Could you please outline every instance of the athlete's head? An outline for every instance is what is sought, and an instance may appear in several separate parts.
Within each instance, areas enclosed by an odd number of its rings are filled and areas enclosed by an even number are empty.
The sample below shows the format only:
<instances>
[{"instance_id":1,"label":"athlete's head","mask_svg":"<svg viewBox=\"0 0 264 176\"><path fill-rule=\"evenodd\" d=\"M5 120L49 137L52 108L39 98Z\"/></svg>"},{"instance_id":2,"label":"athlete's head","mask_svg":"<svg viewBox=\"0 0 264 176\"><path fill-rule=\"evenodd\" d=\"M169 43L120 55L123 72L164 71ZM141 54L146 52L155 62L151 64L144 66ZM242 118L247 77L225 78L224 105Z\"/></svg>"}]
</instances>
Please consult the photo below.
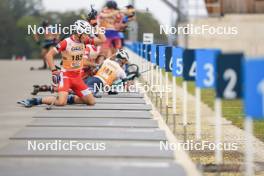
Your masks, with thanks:
<instances>
[{"instance_id":1,"label":"athlete's head","mask_svg":"<svg viewBox=\"0 0 264 176\"><path fill-rule=\"evenodd\" d=\"M77 20L74 24L74 35L78 37L76 38L80 41L78 42L84 42L87 38L88 37L92 37L94 32L93 33L93 29L92 27L87 21L83 20Z\"/></svg>"},{"instance_id":2,"label":"athlete's head","mask_svg":"<svg viewBox=\"0 0 264 176\"><path fill-rule=\"evenodd\" d=\"M96 26L97 24L97 18L96 20L98 13L95 9L93 9L92 5L91 8L91 9L87 16L87 20L92 26Z\"/></svg>"},{"instance_id":3,"label":"athlete's head","mask_svg":"<svg viewBox=\"0 0 264 176\"><path fill-rule=\"evenodd\" d=\"M132 18L131 17L135 16L135 9L133 5L127 5L126 8L127 11L126 12L128 16L128 17Z\"/></svg>"},{"instance_id":4,"label":"athlete's head","mask_svg":"<svg viewBox=\"0 0 264 176\"><path fill-rule=\"evenodd\" d=\"M116 54L116 61L120 63L122 65L126 64L127 62L128 64L129 59L129 55L128 54L125 50L121 49L119 49Z\"/></svg>"},{"instance_id":5,"label":"athlete's head","mask_svg":"<svg viewBox=\"0 0 264 176\"><path fill-rule=\"evenodd\" d=\"M42 25L41 23L42 27L44 27L44 28L49 26L49 21L47 20L42 21Z\"/></svg>"},{"instance_id":6,"label":"athlete's head","mask_svg":"<svg viewBox=\"0 0 264 176\"><path fill-rule=\"evenodd\" d=\"M130 4L125 7L128 9L134 9L134 6Z\"/></svg>"},{"instance_id":7,"label":"athlete's head","mask_svg":"<svg viewBox=\"0 0 264 176\"><path fill-rule=\"evenodd\" d=\"M118 9L118 7L117 3L113 0L109 0L108 2L107 0L106 7L109 9L114 9L114 10Z\"/></svg>"}]
</instances>

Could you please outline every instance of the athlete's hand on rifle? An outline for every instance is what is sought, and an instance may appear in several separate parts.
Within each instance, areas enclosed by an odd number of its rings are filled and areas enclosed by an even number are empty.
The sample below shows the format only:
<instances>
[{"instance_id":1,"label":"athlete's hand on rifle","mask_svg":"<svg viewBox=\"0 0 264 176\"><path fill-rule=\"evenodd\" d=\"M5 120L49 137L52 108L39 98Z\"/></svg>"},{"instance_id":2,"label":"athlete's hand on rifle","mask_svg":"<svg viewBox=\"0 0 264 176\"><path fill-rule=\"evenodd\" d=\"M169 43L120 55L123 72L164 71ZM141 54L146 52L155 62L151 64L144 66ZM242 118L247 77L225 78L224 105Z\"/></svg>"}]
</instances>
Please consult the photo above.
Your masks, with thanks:
<instances>
[{"instance_id":1,"label":"athlete's hand on rifle","mask_svg":"<svg viewBox=\"0 0 264 176\"><path fill-rule=\"evenodd\" d=\"M53 84L57 85L58 84L59 84L61 78L60 77L60 71L56 69L55 69L53 70L52 71L52 80Z\"/></svg>"}]
</instances>

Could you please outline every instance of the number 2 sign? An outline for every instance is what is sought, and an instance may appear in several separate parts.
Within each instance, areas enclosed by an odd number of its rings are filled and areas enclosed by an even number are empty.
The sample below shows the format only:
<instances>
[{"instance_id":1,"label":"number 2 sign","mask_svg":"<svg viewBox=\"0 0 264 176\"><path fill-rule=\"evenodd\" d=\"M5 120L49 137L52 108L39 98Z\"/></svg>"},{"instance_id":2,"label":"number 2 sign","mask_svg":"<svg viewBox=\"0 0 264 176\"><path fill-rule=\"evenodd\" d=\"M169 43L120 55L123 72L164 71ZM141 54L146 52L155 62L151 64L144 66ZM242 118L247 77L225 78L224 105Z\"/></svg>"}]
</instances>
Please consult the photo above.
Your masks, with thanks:
<instances>
[{"instance_id":1,"label":"number 2 sign","mask_svg":"<svg viewBox=\"0 0 264 176\"><path fill-rule=\"evenodd\" d=\"M264 117L264 58L260 58L262 59L249 59L245 61L244 68L244 85L243 83L244 89L244 94L245 112L246 116L254 118L259 119Z\"/></svg>"},{"instance_id":2,"label":"number 2 sign","mask_svg":"<svg viewBox=\"0 0 264 176\"><path fill-rule=\"evenodd\" d=\"M231 54L221 54L217 57L216 68L217 73L216 86L217 97L219 98L226 99L237 99L241 98L242 93L241 88L241 83L242 83L241 79L242 75L241 71L243 55L242 53L235 53Z\"/></svg>"}]
</instances>

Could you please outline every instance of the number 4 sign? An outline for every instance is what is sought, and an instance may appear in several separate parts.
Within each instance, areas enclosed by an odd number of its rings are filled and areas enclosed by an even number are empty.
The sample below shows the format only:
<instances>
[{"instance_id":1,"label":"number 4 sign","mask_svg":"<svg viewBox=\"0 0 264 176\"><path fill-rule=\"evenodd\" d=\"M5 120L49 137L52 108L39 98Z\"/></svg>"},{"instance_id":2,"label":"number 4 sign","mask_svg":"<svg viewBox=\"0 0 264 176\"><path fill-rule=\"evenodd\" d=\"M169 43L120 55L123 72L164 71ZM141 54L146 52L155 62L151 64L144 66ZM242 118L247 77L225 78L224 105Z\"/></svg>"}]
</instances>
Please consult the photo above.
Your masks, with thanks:
<instances>
[{"instance_id":1,"label":"number 4 sign","mask_svg":"<svg viewBox=\"0 0 264 176\"><path fill-rule=\"evenodd\" d=\"M249 59L245 61L244 70L244 94L245 108L245 112L246 116L254 118L259 119L264 117L264 58L260 59Z\"/></svg>"},{"instance_id":2,"label":"number 4 sign","mask_svg":"<svg viewBox=\"0 0 264 176\"><path fill-rule=\"evenodd\" d=\"M232 54L220 54L217 58L217 64L216 68L217 72L216 89L217 95L218 98L227 99L236 99L241 98L242 93L241 92L241 79L242 75L241 71L243 54L241 53L234 53Z\"/></svg>"},{"instance_id":3,"label":"number 4 sign","mask_svg":"<svg viewBox=\"0 0 264 176\"><path fill-rule=\"evenodd\" d=\"M200 88L211 88L215 87L216 66L216 59L219 54L220 54L220 50L206 49L202 50L197 50L195 51L197 67L196 73L197 72L196 82L196 86Z\"/></svg>"},{"instance_id":4,"label":"number 4 sign","mask_svg":"<svg viewBox=\"0 0 264 176\"><path fill-rule=\"evenodd\" d=\"M195 80L196 72L196 67L195 54L195 50L191 49L188 49L184 51L183 56L183 76L184 80L189 81L193 81Z\"/></svg>"}]
</instances>

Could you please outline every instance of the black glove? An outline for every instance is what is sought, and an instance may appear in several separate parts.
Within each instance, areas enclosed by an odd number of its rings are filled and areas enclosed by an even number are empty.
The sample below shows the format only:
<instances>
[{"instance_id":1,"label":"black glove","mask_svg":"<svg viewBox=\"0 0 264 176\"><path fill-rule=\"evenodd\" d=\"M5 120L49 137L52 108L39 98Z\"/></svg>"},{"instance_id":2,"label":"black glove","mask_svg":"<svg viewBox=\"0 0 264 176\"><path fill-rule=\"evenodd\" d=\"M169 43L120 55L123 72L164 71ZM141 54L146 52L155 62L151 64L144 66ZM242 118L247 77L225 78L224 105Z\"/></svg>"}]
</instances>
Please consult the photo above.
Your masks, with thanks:
<instances>
[{"instance_id":1,"label":"black glove","mask_svg":"<svg viewBox=\"0 0 264 176\"><path fill-rule=\"evenodd\" d=\"M54 85L58 85L61 79L60 76L60 71L59 71L56 69L52 71L52 81Z\"/></svg>"}]
</instances>

